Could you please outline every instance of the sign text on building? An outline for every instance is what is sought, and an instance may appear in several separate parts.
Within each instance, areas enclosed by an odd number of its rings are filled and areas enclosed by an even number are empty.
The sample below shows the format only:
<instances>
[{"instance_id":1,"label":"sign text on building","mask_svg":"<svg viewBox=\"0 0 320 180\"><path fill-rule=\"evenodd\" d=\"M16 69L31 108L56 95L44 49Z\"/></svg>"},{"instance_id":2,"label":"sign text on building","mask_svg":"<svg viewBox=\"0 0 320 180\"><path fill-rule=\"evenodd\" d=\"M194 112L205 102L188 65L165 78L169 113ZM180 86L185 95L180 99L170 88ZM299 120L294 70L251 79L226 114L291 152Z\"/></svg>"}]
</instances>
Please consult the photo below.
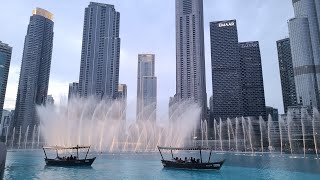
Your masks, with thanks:
<instances>
[{"instance_id":1,"label":"sign text on building","mask_svg":"<svg viewBox=\"0 0 320 180\"><path fill-rule=\"evenodd\" d=\"M219 27L228 27L236 25L235 24L235 22L233 21L229 21L231 22L223 22L218 24Z\"/></svg>"}]
</instances>

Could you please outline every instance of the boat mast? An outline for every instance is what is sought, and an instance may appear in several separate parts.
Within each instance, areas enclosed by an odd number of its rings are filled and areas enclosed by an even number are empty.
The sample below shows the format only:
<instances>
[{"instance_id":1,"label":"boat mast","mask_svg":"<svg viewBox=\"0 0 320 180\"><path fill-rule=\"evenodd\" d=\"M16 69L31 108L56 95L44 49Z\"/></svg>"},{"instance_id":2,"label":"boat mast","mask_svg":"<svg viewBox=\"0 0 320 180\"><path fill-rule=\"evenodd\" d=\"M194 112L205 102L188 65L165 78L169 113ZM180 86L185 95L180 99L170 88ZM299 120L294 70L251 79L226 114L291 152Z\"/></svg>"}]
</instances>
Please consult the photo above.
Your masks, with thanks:
<instances>
[{"instance_id":1,"label":"boat mast","mask_svg":"<svg viewBox=\"0 0 320 180\"><path fill-rule=\"evenodd\" d=\"M200 151L200 158L202 164L202 156L201 151L201 147L199 147Z\"/></svg>"},{"instance_id":2,"label":"boat mast","mask_svg":"<svg viewBox=\"0 0 320 180\"><path fill-rule=\"evenodd\" d=\"M79 158L78 154L79 146L77 144L77 158Z\"/></svg>"},{"instance_id":3,"label":"boat mast","mask_svg":"<svg viewBox=\"0 0 320 180\"><path fill-rule=\"evenodd\" d=\"M56 145L56 151L57 157L59 157L58 154L58 149Z\"/></svg>"},{"instance_id":4,"label":"boat mast","mask_svg":"<svg viewBox=\"0 0 320 180\"><path fill-rule=\"evenodd\" d=\"M212 148L210 151L208 163L210 162L211 155L212 151Z\"/></svg>"},{"instance_id":5,"label":"boat mast","mask_svg":"<svg viewBox=\"0 0 320 180\"><path fill-rule=\"evenodd\" d=\"M47 160L47 156L44 148L43 149L44 153Z\"/></svg>"},{"instance_id":6,"label":"boat mast","mask_svg":"<svg viewBox=\"0 0 320 180\"><path fill-rule=\"evenodd\" d=\"M90 145L89 147L86 154L85 159L86 160L88 153L90 149Z\"/></svg>"},{"instance_id":7,"label":"boat mast","mask_svg":"<svg viewBox=\"0 0 320 180\"><path fill-rule=\"evenodd\" d=\"M164 160L163 156L159 147L158 148L158 149L162 158L162 160Z\"/></svg>"}]
</instances>

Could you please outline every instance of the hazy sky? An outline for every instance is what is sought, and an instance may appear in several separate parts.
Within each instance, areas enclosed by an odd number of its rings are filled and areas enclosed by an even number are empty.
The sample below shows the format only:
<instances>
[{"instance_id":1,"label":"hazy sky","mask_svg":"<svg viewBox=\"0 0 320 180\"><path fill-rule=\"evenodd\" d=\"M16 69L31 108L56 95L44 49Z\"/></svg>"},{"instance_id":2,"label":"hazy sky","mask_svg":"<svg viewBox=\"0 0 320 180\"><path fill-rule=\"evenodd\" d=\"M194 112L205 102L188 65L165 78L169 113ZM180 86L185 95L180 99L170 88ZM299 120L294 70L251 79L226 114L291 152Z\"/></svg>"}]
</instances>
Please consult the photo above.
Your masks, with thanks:
<instances>
[{"instance_id":1,"label":"hazy sky","mask_svg":"<svg viewBox=\"0 0 320 180\"><path fill-rule=\"evenodd\" d=\"M84 0L7 0L1 2L0 11L0 40L13 47L13 52L4 108L9 109L14 109L19 76L24 40L32 11L36 6L46 9L54 14L54 40L49 89L49 94L53 95L57 103L67 98L68 90L68 83L78 81L79 74L84 12L90 1ZM168 106L169 97L175 95L175 0L100 0L96 2L114 4L116 9L121 14L120 23L121 50L120 57L120 83L128 84L128 94L129 116L134 116L136 91L138 53L154 53L156 57L156 75L158 79L158 105L160 113L165 112ZM239 41L259 41L261 49L266 100L266 105L277 107L282 113L283 109L280 80L276 46L276 41L288 36L287 20L293 17L292 0L204 0L204 18L206 58L206 74L208 99L212 94L212 90L209 22L221 20L236 19L238 27Z\"/></svg>"}]
</instances>

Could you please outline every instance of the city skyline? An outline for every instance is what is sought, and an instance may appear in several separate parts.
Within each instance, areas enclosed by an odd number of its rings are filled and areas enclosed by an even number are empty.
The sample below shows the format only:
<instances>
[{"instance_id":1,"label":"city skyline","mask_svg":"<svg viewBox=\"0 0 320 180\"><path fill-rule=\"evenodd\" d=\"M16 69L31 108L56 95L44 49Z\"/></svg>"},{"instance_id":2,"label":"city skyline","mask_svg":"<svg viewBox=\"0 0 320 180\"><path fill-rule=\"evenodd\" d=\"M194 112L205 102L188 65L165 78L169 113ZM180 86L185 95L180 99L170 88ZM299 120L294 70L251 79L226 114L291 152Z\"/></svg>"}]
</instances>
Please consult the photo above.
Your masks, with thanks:
<instances>
[{"instance_id":1,"label":"city skyline","mask_svg":"<svg viewBox=\"0 0 320 180\"><path fill-rule=\"evenodd\" d=\"M170 53L166 53L168 50L159 51L156 46L163 47L163 40L158 43L150 43L149 41L147 46L151 46L149 49L144 46L140 47L140 42L137 46L140 50L138 51L147 52L155 52L151 50L154 49L156 53L159 60L159 68L157 68L157 73L159 80L159 93L161 94L159 98L160 99L159 106L167 106L168 97L174 95L175 85L174 75L175 73L175 55L174 48L175 44L174 41L175 37L174 32L175 31L174 24L174 3L167 3L171 5L168 11L171 15L167 17L172 22L165 24L171 32L168 38L171 39L164 42L167 49L171 48ZM276 46L274 42L278 39L287 36L287 32L286 22L289 17L292 16L290 13L286 13L290 15L283 15L283 19L281 23L284 27L281 35L276 35L274 39L270 40L272 43L267 43L260 38L255 36L250 33L249 32L250 36L246 35L247 30L242 29L240 24L239 37L239 41L246 40L259 40L261 43L261 49L263 65L264 64L273 64L268 61L272 61L274 63L272 67L276 66L274 69L277 69L277 60ZM251 27L255 23L250 24L250 19L242 20L237 14L231 15L232 13L226 16L221 15L217 16L214 15L208 16L208 9L219 9L219 6L217 6L217 2L211 2L205 1L205 8L204 13L205 21L204 25L205 29L206 61L206 65L207 93L209 97L212 93L210 86L211 78L211 73L209 68L211 65L209 52L210 54L210 43L208 43L209 36L208 33L208 28L209 26L208 21L226 19L231 16L239 21L241 25L243 20L244 23ZM135 104L134 99L135 90L136 86L130 82L136 73L136 67L130 62L136 57L136 53L132 53L131 50L127 51L128 46L127 41L129 40L123 40L126 47L122 49L120 60L121 64L120 67L120 71L124 72L125 71L129 73L120 73L120 82L128 84L128 104ZM280 79L279 71L275 70L273 74L269 72L271 68L265 65L264 65L263 70L265 79L273 78L271 82L267 80L267 85L265 85L267 101L267 105L276 107L282 109L281 93L280 88L280 80L279 83L275 84L273 79L275 78ZM58 95L59 96L61 92L66 95L68 92L68 86L69 82L77 81L76 77L78 73L77 67L72 70L67 69L71 73L65 75L64 66L52 74L56 74L61 71L63 75L71 76L66 84L61 83L61 79L60 75L52 75L51 83L50 81L51 93L49 90L49 94L53 94L55 97L55 99L59 99ZM114 4L118 11L122 13L126 18L126 13L123 9L123 5L114 1L103 2L105 3ZM260 6L267 8L273 7L272 2L270 4L266 3L253 3L251 9L253 10ZM76 15L80 15L78 18L81 22L83 18L83 10L88 4L88 2L80 3L82 5L82 9L77 9ZM121 21L121 29L120 34L126 34L130 29L122 27L127 25ZM18 48L13 44L5 38L1 38L5 41L12 45L16 50L14 53L15 56L20 53ZM49 9L55 14L60 14L51 9L50 6L41 6L41 2L40 5L35 5L37 6ZM64 53L59 52L54 50L53 55L56 56L64 56ZM291 12L291 2L286 2L283 6L289 7L289 12ZM80 58L71 58L74 59L72 66L76 63L80 64ZM257 31L261 29L261 25L257 25L251 32ZM275 50L270 55L266 53L269 51L265 50L271 48ZM139 7L150 5L150 3L144 2L146 4L138 3ZM78 48L77 53L73 53L78 57L80 56L80 52ZM56 61L56 58L53 58L53 63L57 66L58 61ZM61 38L56 33L55 40ZM122 38L122 39L126 38L130 39L129 34ZM148 38L143 37L142 41L145 42ZM9 84L13 85L15 83L9 80ZM145 31L143 28L139 27L138 30ZM75 39L81 40L81 35ZM278 91L276 91L274 86L278 86ZM77 24L76 26L82 26L82 23ZM262 33L256 33L261 36L264 34ZM272 56L272 58L266 58L266 56ZM9 73L15 75L15 72L11 72ZM231 4L229 0L226 4ZM238 4L234 2L234 7ZM149 10L147 13L153 14ZM122 20L127 19L122 16ZM22 27L22 32L26 29ZM71 74L76 74L75 78ZM169 60L170 60L169 66L167 65ZM80 27L80 35L82 31ZM161 33L156 31L153 33ZM132 70L129 66L133 66ZM157 26L152 27L157 29ZM10 101L8 98L8 105ZM256 20L262 20L261 18ZM125 20L126 23L129 20ZM54 48L57 48L55 44ZM63 47L59 47L60 50ZM10 98L10 95L6 97ZM9 107L10 109L10 105L5 107ZM268 90L269 88L273 91ZM68 41L65 43L68 44ZM242 38L246 36L246 38ZM56 80L60 78L60 80ZM268 81L270 85L268 85ZM65 59L69 60L68 58ZM14 69L15 67L11 68ZM81 41L80 44L81 47Z\"/></svg>"}]
</instances>

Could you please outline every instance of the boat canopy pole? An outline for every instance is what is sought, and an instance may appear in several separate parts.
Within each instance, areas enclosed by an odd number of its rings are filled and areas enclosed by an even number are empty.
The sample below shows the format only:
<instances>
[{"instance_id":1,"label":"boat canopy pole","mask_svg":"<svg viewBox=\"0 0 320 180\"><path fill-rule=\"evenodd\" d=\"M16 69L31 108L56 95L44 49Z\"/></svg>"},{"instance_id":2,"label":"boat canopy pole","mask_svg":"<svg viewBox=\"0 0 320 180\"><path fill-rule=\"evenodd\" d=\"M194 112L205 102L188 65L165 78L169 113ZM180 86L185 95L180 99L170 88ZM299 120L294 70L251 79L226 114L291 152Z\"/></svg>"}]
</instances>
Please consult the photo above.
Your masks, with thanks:
<instances>
[{"instance_id":1,"label":"boat canopy pole","mask_svg":"<svg viewBox=\"0 0 320 180\"><path fill-rule=\"evenodd\" d=\"M79 146L77 144L77 158L79 158L78 151L79 150Z\"/></svg>"},{"instance_id":2,"label":"boat canopy pole","mask_svg":"<svg viewBox=\"0 0 320 180\"><path fill-rule=\"evenodd\" d=\"M163 161L164 159L160 149L158 148L159 151L162 158Z\"/></svg>"},{"instance_id":3,"label":"boat canopy pole","mask_svg":"<svg viewBox=\"0 0 320 180\"><path fill-rule=\"evenodd\" d=\"M202 164L202 159L201 148L200 149L200 158Z\"/></svg>"},{"instance_id":4,"label":"boat canopy pole","mask_svg":"<svg viewBox=\"0 0 320 180\"><path fill-rule=\"evenodd\" d=\"M90 149L90 147L89 147L85 157L85 161L86 160L88 153ZM78 157L77 157L78 159L80 158Z\"/></svg>"},{"instance_id":5,"label":"boat canopy pole","mask_svg":"<svg viewBox=\"0 0 320 180\"><path fill-rule=\"evenodd\" d=\"M208 163L210 162L211 154L212 154L212 150L211 148L209 156Z\"/></svg>"},{"instance_id":6,"label":"boat canopy pole","mask_svg":"<svg viewBox=\"0 0 320 180\"><path fill-rule=\"evenodd\" d=\"M44 148L43 149L44 153L47 160L47 156Z\"/></svg>"},{"instance_id":7,"label":"boat canopy pole","mask_svg":"<svg viewBox=\"0 0 320 180\"><path fill-rule=\"evenodd\" d=\"M56 148L56 154L57 154L57 157L60 157L58 156L58 149ZM56 146L57 147L57 146Z\"/></svg>"}]
</instances>

